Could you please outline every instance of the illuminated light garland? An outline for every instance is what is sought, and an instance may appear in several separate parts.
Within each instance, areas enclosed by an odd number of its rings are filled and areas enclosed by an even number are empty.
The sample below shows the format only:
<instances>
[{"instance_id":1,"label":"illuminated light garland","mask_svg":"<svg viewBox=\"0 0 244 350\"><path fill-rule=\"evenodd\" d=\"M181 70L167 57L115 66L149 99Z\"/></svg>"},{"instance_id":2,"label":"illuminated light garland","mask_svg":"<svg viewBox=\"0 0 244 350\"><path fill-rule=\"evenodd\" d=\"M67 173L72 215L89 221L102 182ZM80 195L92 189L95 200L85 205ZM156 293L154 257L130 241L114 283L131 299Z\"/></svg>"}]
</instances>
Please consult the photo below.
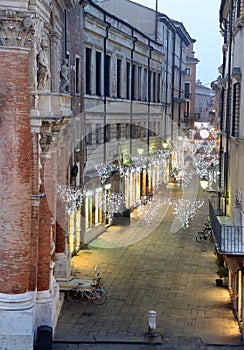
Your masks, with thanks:
<instances>
[{"instance_id":1,"label":"illuminated light garland","mask_svg":"<svg viewBox=\"0 0 244 350\"><path fill-rule=\"evenodd\" d=\"M196 214L197 210L203 206L204 202L205 201L196 200L192 200L186 199L180 198L182 199L175 200L172 202L173 212L177 217L181 223L181 227L186 228L190 227L189 226L189 220L193 218Z\"/></svg>"},{"instance_id":2,"label":"illuminated light garland","mask_svg":"<svg viewBox=\"0 0 244 350\"><path fill-rule=\"evenodd\" d=\"M82 205L85 195L84 190L80 188L74 188L70 186L61 185L57 185L57 194L59 195L60 199L64 204L65 202L65 210L66 210L68 214L70 214L76 210L76 209Z\"/></svg>"},{"instance_id":3,"label":"illuminated light garland","mask_svg":"<svg viewBox=\"0 0 244 350\"><path fill-rule=\"evenodd\" d=\"M101 201L100 205L107 219L112 219L116 213L118 213L123 212L124 208L125 199L125 195L122 193L116 193L113 192L109 193L104 193L102 199L102 203Z\"/></svg>"}]
</instances>

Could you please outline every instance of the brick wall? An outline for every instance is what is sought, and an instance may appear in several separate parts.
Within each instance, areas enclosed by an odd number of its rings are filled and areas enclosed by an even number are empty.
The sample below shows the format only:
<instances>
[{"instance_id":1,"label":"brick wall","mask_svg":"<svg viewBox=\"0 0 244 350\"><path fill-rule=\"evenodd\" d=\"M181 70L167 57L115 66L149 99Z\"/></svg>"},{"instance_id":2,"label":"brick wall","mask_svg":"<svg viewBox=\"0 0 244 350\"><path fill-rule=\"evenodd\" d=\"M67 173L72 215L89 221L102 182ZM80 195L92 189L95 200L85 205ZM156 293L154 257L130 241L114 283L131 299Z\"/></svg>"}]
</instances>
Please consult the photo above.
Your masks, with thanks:
<instances>
[{"instance_id":1,"label":"brick wall","mask_svg":"<svg viewBox=\"0 0 244 350\"><path fill-rule=\"evenodd\" d=\"M0 195L1 208L0 213L0 292L5 293L23 293L27 291L29 286L30 248L31 214L31 202L30 198L31 190L31 150L29 116L30 105L28 51L15 49L17 50L1 50L0 53L0 125L0 176L1 180Z\"/></svg>"}]
</instances>

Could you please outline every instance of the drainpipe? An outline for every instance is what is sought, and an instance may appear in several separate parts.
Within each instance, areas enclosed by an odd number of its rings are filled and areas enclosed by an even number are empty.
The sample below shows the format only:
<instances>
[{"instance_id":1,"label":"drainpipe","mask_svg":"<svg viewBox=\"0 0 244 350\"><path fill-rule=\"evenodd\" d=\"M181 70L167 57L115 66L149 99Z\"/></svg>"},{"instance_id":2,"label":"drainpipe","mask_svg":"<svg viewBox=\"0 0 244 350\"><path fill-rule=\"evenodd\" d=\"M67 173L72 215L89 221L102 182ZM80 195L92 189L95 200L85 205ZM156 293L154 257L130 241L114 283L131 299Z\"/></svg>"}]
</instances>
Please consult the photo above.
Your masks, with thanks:
<instances>
[{"instance_id":1,"label":"drainpipe","mask_svg":"<svg viewBox=\"0 0 244 350\"><path fill-rule=\"evenodd\" d=\"M148 42L148 45L150 49L148 60L148 110L147 114L148 118L148 122L147 139L147 156L151 155L150 154L150 114L151 96L151 71L150 73L151 63L152 51L154 50L152 46L150 46L150 39Z\"/></svg>"},{"instance_id":2,"label":"drainpipe","mask_svg":"<svg viewBox=\"0 0 244 350\"><path fill-rule=\"evenodd\" d=\"M103 88L103 106L104 104L103 113L103 118L104 128L103 126L104 132L104 163L105 165L107 160L106 153L107 149L106 140L106 130L107 132L106 125L107 121L106 114L107 109L106 106L107 102L106 89L106 83L105 79L107 76L107 66L106 62L107 50L107 42L109 31L109 27L110 29L111 25L110 23L106 21L106 14L104 11L104 22L106 25L105 34L106 32L104 39L104 45L103 43L104 48L103 52L104 60L103 65L104 63L104 72L103 77L104 75Z\"/></svg>"},{"instance_id":3,"label":"drainpipe","mask_svg":"<svg viewBox=\"0 0 244 350\"><path fill-rule=\"evenodd\" d=\"M167 124L168 106L168 87L169 69L169 52L168 48L169 38L169 31L167 27L167 43L166 60L166 79L165 96L165 127L164 125L165 134L164 137L166 142L166 130Z\"/></svg>"},{"instance_id":4,"label":"drainpipe","mask_svg":"<svg viewBox=\"0 0 244 350\"><path fill-rule=\"evenodd\" d=\"M232 54L232 38L233 36L232 29L233 21L232 23L233 5L233 0L231 0L230 10L229 17L229 41L228 62L228 73L227 71L228 77L227 93L226 114L226 123L225 127L226 137L226 145L224 173L224 193L226 200L229 196L229 192L228 190L229 182L229 144L230 130L231 108L231 100L230 102L231 94L231 76ZM225 213L226 215L227 206L227 202L225 199Z\"/></svg>"},{"instance_id":5,"label":"drainpipe","mask_svg":"<svg viewBox=\"0 0 244 350\"><path fill-rule=\"evenodd\" d=\"M147 112L147 125L148 123L147 132L147 156L149 160L150 150L150 113L151 95L151 74L150 70L151 66L151 60L153 48L150 44L150 40L148 40L149 52L147 68L148 70L148 85L147 98L148 102L147 105L148 105ZM149 185L149 175L148 168L147 166L146 173L146 193L147 197L149 195L148 191Z\"/></svg>"},{"instance_id":6,"label":"drainpipe","mask_svg":"<svg viewBox=\"0 0 244 350\"><path fill-rule=\"evenodd\" d=\"M176 45L175 30L173 30L173 43L172 62L172 72L171 85L172 83L171 90L171 150L172 148L172 142L174 134L174 91L175 75L175 71L174 73L175 67L175 47ZM170 154L169 167L169 174L173 173L172 172L172 153Z\"/></svg>"},{"instance_id":7,"label":"drainpipe","mask_svg":"<svg viewBox=\"0 0 244 350\"><path fill-rule=\"evenodd\" d=\"M67 51L67 10L65 10L64 13L64 55L66 59Z\"/></svg>"},{"instance_id":8,"label":"drainpipe","mask_svg":"<svg viewBox=\"0 0 244 350\"><path fill-rule=\"evenodd\" d=\"M171 132L171 140L173 139L174 121L174 93L175 75L175 53L176 43L176 39L175 30L173 33L173 44L172 61L172 78L171 82L172 86L171 91L171 111L172 115Z\"/></svg>"},{"instance_id":9,"label":"drainpipe","mask_svg":"<svg viewBox=\"0 0 244 350\"><path fill-rule=\"evenodd\" d=\"M223 138L224 124L223 126L224 118L224 114L223 116L224 110L224 105L225 87L222 87L221 92L221 97L220 124L220 132L221 130L220 137L219 160L219 189L221 189L222 185L222 180L223 174L222 174L223 154ZM227 23L225 19L224 21L220 23L220 28L223 33L224 31L224 45L227 45ZM222 77L220 78L224 79L226 70L226 51L224 48L223 53L222 72ZM219 209L220 207L220 197L219 199Z\"/></svg>"},{"instance_id":10,"label":"drainpipe","mask_svg":"<svg viewBox=\"0 0 244 350\"><path fill-rule=\"evenodd\" d=\"M173 34L173 45L172 60L172 64L171 91L171 146L172 148L172 143L174 127L174 91L175 75L174 70L175 62L176 34L176 30L174 26L170 20L167 16L162 14L161 16L160 14L160 18L167 26L167 42L169 42L169 28L170 28ZM171 153L169 161L169 173L171 173L172 169L172 153ZM168 68L169 58L168 47L167 50L167 72L166 77L168 78ZM166 105L165 110L167 115L168 108L167 103L167 98L166 99ZM166 84L166 96L167 96L168 91L167 84ZM168 84L168 79L167 79L166 83Z\"/></svg>"},{"instance_id":11,"label":"drainpipe","mask_svg":"<svg viewBox=\"0 0 244 350\"><path fill-rule=\"evenodd\" d=\"M183 51L183 41L181 38L180 53L180 64L179 71L180 69L179 80L179 89L178 96L179 100L178 115L178 126L180 129L181 123L181 117L180 119L181 113L181 101L182 83L182 67Z\"/></svg>"},{"instance_id":12,"label":"drainpipe","mask_svg":"<svg viewBox=\"0 0 244 350\"><path fill-rule=\"evenodd\" d=\"M132 73L133 73L134 56L136 41L137 43L137 39L134 35L134 30L132 27L132 31L133 45L131 51L131 77L130 96L130 154L132 154L133 148L132 139L133 121L133 97L135 89L135 81Z\"/></svg>"}]
</instances>

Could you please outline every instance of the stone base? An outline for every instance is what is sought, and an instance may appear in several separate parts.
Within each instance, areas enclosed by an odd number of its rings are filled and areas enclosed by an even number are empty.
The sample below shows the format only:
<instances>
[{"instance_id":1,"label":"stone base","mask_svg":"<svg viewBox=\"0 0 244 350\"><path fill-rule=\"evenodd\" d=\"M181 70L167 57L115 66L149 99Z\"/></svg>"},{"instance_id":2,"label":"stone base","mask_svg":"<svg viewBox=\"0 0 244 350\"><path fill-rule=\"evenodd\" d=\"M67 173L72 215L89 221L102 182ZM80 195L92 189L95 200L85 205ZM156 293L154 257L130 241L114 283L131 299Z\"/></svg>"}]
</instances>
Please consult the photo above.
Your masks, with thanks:
<instances>
[{"instance_id":1,"label":"stone base","mask_svg":"<svg viewBox=\"0 0 244 350\"><path fill-rule=\"evenodd\" d=\"M36 310L35 327L36 329L40 326L46 325L52 327L53 331L55 329L62 304L62 300L60 300L59 295L59 288L55 281L51 294L49 290L47 291L41 291L37 292L36 303Z\"/></svg>"},{"instance_id":2,"label":"stone base","mask_svg":"<svg viewBox=\"0 0 244 350\"><path fill-rule=\"evenodd\" d=\"M0 293L0 350L33 350L34 342L34 328L35 314L34 301L35 293L28 292L23 294L4 294Z\"/></svg>"},{"instance_id":3,"label":"stone base","mask_svg":"<svg viewBox=\"0 0 244 350\"><path fill-rule=\"evenodd\" d=\"M68 256L63 253L56 253L55 258L55 277L57 281L68 281L72 278L71 273L71 256Z\"/></svg>"}]
</instances>

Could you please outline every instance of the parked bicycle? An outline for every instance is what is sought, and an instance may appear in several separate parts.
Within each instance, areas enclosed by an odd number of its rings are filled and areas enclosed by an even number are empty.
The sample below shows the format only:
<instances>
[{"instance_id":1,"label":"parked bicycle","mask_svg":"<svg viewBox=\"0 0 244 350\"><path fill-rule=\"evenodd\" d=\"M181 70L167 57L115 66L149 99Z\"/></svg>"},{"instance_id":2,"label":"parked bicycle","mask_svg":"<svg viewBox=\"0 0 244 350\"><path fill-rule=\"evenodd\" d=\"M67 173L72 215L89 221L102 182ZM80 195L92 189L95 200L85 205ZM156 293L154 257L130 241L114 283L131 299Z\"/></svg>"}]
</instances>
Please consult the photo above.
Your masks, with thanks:
<instances>
[{"instance_id":1,"label":"parked bicycle","mask_svg":"<svg viewBox=\"0 0 244 350\"><path fill-rule=\"evenodd\" d=\"M103 288L101 288L101 279L98 280L100 281L94 281L97 282L87 287L83 283L79 283L79 284L69 291L67 293L67 299L70 301L76 301L81 300L81 301L86 298L89 302L92 302L98 305L104 304L107 300L107 294Z\"/></svg>"},{"instance_id":2,"label":"parked bicycle","mask_svg":"<svg viewBox=\"0 0 244 350\"><path fill-rule=\"evenodd\" d=\"M87 286L85 283L79 282L78 285L68 291L66 296L67 300L72 301L70 302L77 301L85 299L98 305L100 305L104 304L107 300L107 295L106 291L102 288L103 283L102 282L102 278L100 278L98 273L96 273L94 278L93 279L93 283Z\"/></svg>"},{"instance_id":3,"label":"parked bicycle","mask_svg":"<svg viewBox=\"0 0 244 350\"><path fill-rule=\"evenodd\" d=\"M203 240L207 240L208 238L212 237L212 231L211 227L209 223L204 223L202 227L202 230L198 232L197 231L196 237L196 241L198 242L202 242Z\"/></svg>"}]
</instances>

